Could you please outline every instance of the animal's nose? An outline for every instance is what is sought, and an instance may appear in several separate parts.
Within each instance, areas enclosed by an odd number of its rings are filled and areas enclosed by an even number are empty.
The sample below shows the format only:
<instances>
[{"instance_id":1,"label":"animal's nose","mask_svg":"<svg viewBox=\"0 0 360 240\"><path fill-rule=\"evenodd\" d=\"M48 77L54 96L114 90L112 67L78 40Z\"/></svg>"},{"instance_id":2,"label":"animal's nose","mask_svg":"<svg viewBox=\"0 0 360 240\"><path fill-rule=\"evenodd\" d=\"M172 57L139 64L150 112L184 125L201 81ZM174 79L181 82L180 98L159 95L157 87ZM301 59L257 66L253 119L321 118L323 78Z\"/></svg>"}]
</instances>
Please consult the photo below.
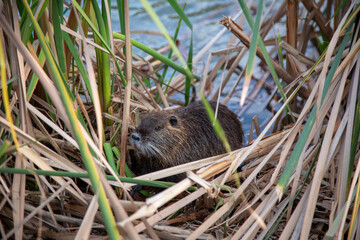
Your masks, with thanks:
<instances>
[{"instance_id":1,"label":"animal's nose","mask_svg":"<svg viewBox=\"0 0 360 240\"><path fill-rule=\"evenodd\" d=\"M135 141L140 141L140 135L138 133L134 132L131 134L131 138Z\"/></svg>"}]
</instances>

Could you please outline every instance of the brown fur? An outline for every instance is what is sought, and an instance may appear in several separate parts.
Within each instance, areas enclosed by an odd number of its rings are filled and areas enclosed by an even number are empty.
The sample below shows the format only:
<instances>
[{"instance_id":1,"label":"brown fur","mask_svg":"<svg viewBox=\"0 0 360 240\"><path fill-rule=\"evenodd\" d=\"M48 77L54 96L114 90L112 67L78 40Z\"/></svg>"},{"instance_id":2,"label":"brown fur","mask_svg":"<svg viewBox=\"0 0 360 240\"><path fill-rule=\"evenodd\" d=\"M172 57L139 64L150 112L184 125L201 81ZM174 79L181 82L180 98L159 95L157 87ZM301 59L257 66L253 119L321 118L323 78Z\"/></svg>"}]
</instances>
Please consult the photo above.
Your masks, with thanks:
<instances>
[{"instance_id":1,"label":"brown fur","mask_svg":"<svg viewBox=\"0 0 360 240\"><path fill-rule=\"evenodd\" d=\"M173 110L155 111L151 112L143 117L140 124L131 135L131 142L140 155L138 162L135 167L138 173L142 174L205 158L221 154L226 152L223 144L217 136L209 119L202 102L195 102L186 107L181 107ZM220 104L217 117L226 135L228 141L232 150L238 149L242 147L243 133L241 124L236 115L225 106ZM215 111L216 106L216 102L209 102Z\"/></svg>"}]
</instances>

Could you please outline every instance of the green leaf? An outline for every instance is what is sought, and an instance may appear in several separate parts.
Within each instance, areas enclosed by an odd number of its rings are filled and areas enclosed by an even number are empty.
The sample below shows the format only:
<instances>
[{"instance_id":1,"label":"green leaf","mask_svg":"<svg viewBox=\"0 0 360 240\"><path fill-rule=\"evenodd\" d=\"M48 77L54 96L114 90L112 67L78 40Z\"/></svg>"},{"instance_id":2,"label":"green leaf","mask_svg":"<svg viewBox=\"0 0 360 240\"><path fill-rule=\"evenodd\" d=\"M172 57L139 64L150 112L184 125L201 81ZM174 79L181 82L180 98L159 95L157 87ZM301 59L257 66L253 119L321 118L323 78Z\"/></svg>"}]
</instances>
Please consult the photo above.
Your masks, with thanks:
<instances>
[{"instance_id":1,"label":"green leaf","mask_svg":"<svg viewBox=\"0 0 360 240\"><path fill-rule=\"evenodd\" d=\"M284 68L284 64L283 61L284 63L282 49L279 45L278 50L279 61L282 67L283 68ZM281 40L281 36L279 32L278 34L278 44L281 44L279 43L283 40Z\"/></svg>"},{"instance_id":2,"label":"green leaf","mask_svg":"<svg viewBox=\"0 0 360 240\"><path fill-rule=\"evenodd\" d=\"M115 162L113 154L112 148L110 143L105 142L103 145L105 154L110 165L114 171L114 172L118 173ZM120 175L117 176L120 177Z\"/></svg>"},{"instance_id":3,"label":"green leaf","mask_svg":"<svg viewBox=\"0 0 360 240\"><path fill-rule=\"evenodd\" d=\"M92 179L89 173L79 173L75 172L57 171L37 170L31 169L9 168L0 168L0 173L21 174L32 175L36 174L37 175L49 176L53 177L54 176L58 176L76 178L88 178ZM155 187L162 188L168 188L176 184L174 183L158 181L143 180L125 177L119 177L120 181L128 183L131 183L139 185ZM106 179L112 181L116 181L115 177L111 175L105 175ZM196 187L191 187L187 189L192 191L196 190Z\"/></svg>"},{"instance_id":4,"label":"green leaf","mask_svg":"<svg viewBox=\"0 0 360 240\"><path fill-rule=\"evenodd\" d=\"M279 79L274 68L269 55L267 51L263 42L262 38L259 36L259 40L258 41L259 47L264 57L265 61L268 66L270 72L282 97L284 102L288 99L287 98L284 91L282 87ZM239 3L243 11L249 25L252 30L254 27L254 22L251 15L250 11L247 6L244 0L238 0ZM293 120L295 121L290 108L288 105L287 108Z\"/></svg>"},{"instance_id":5,"label":"green leaf","mask_svg":"<svg viewBox=\"0 0 360 240\"><path fill-rule=\"evenodd\" d=\"M226 135L218 120L216 118L215 120L215 115L213 110L211 106L204 96L202 93L201 96L200 96L205 108L208 115L211 123L213 123L213 127L217 135L222 142L227 153L231 152L230 144L229 143L226 137Z\"/></svg>"},{"instance_id":6,"label":"green leaf","mask_svg":"<svg viewBox=\"0 0 360 240\"><path fill-rule=\"evenodd\" d=\"M178 1L168 0L168 2L177 13L179 16L189 28L192 32L193 29L191 21L189 20L187 16L184 12L183 10L177 2Z\"/></svg>"},{"instance_id":7,"label":"green leaf","mask_svg":"<svg viewBox=\"0 0 360 240\"><path fill-rule=\"evenodd\" d=\"M186 76L185 85L185 105L188 105L190 97L190 93L191 87L192 78ZM190 46L189 45L188 61L187 65L190 72L192 72L192 67L193 49L193 33L191 33Z\"/></svg>"},{"instance_id":8,"label":"green leaf","mask_svg":"<svg viewBox=\"0 0 360 240\"><path fill-rule=\"evenodd\" d=\"M140 1L143 5L145 9L158 27L174 51L179 60L183 66L187 65L181 54L173 40L169 35L164 25L151 6L148 2L147 0L140 0ZM186 67L185 72L181 72L184 74L192 80L193 79L193 75L189 68L187 68ZM163 60L158 59L161 61Z\"/></svg>"},{"instance_id":9,"label":"green leaf","mask_svg":"<svg viewBox=\"0 0 360 240\"><path fill-rule=\"evenodd\" d=\"M27 101L29 101L37 85L39 79L37 75L35 74L33 74L30 81L29 85L27 89ZM40 50L40 52L38 58L39 62L41 66L44 66L45 60L46 60L45 55L43 50Z\"/></svg>"},{"instance_id":10,"label":"green leaf","mask_svg":"<svg viewBox=\"0 0 360 240\"><path fill-rule=\"evenodd\" d=\"M252 35L249 52L249 56L246 69L245 76L244 90L241 96L241 105L243 105L245 100L248 88L250 84L250 82L253 70L254 62L255 59L258 42L258 40L260 36L259 32L261 19L263 4L264 0L260 0L258 4L258 8L254 26L252 28L253 35Z\"/></svg>"},{"instance_id":11,"label":"green leaf","mask_svg":"<svg viewBox=\"0 0 360 240\"><path fill-rule=\"evenodd\" d=\"M172 61L165 56L150 48L143 44L132 39L131 40L131 44L136 47L149 54L155 58L179 72L185 75L185 76L189 76L191 78L195 78L199 80L200 80L200 76L196 74L191 73L191 72ZM120 39L124 41L125 40L125 36L119 33L114 32L113 35L116 38Z\"/></svg>"},{"instance_id":12,"label":"green leaf","mask_svg":"<svg viewBox=\"0 0 360 240\"><path fill-rule=\"evenodd\" d=\"M173 41L176 42L179 30L181 25L182 19L183 18L179 18L179 20L173 37ZM162 73L162 79L165 83L166 74L169 66L167 65L165 65L165 66ZM171 47L168 53L168 59L170 59L170 61L173 54L173 50ZM167 84L169 85L171 80L171 78L170 78ZM165 92L163 93L166 93L166 89ZM184 7L185 9L185 4ZM167 86L166 88L168 88Z\"/></svg>"},{"instance_id":13,"label":"green leaf","mask_svg":"<svg viewBox=\"0 0 360 240\"><path fill-rule=\"evenodd\" d=\"M0 158L5 154L6 154L7 151L11 144L11 142L7 140L5 140L0 147Z\"/></svg>"},{"instance_id":14,"label":"green leaf","mask_svg":"<svg viewBox=\"0 0 360 240\"><path fill-rule=\"evenodd\" d=\"M65 54L65 50L64 50L62 34L61 27L63 16L61 6L63 6L63 0L58 0L60 1L56 1L52 2L52 15L54 31L54 37L56 49L58 60L59 65L62 73L65 77L66 79L66 71Z\"/></svg>"},{"instance_id":15,"label":"green leaf","mask_svg":"<svg viewBox=\"0 0 360 240\"><path fill-rule=\"evenodd\" d=\"M101 43L107 51L109 51L110 54L114 60L116 66L120 77L121 77L123 83L126 87L126 82L123 75L120 67L116 59L115 55L111 50L111 49L107 43L108 42L106 38L105 40L103 37L94 25L91 20L84 11L79 4L75 1L72 2L74 6L84 19L86 22L91 28L94 34L94 38L97 37L100 39Z\"/></svg>"},{"instance_id":16,"label":"green leaf","mask_svg":"<svg viewBox=\"0 0 360 240\"><path fill-rule=\"evenodd\" d=\"M89 94L93 102L93 96L90 82L86 71L82 61L81 61L80 57L77 52L75 47L70 37L67 33L63 31L63 33L62 31L63 37L76 63L81 75L83 78Z\"/></svg>"}]
</instances>

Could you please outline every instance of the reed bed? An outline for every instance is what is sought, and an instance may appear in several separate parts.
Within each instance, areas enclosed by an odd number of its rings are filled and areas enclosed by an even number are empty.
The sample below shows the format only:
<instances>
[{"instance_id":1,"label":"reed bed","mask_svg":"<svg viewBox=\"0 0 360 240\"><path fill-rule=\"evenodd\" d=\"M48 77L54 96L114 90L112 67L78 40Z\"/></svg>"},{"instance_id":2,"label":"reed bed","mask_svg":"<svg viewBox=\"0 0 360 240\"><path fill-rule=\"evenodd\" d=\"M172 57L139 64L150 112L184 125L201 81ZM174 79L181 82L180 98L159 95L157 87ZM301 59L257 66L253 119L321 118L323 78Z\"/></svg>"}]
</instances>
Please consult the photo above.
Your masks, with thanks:
<instances>
[{"instance_id":1,"label":"reed bed","mask_svg":"<svg viewBox=\"0 0 360 240\"><path fill-rule=\"evenodd\" d=\"M131 38L129 0L117 0L116 6L109 6L109 1L0 1L0 62L1 78L0 123L0 234L2 239L14 238L97 239L106 236L112 239L324 239L358 239L360 232L359 218L360 170L359 128L360 124L359 79L360 62L359 19L360 1L283 1L280 6L264 6L264 1L258 1L258 5L239 0L240 12L234 16L219 17L219 23L225 27L195 56L193 49L193 25L186 15L186 6L181 6L175 1L168 1L179 17L179 24L171 37L147 0L140 1L169 44L155 50ZM225 104L231 100L242 104L240 116L248 109L253 107L259 92L264 89L269 92L269 100L263 103L263 107L273 112L273 116L260 124L254 115L246 147L221 155L132 178L130 170L126 166L129 133L139 122L140 114L152 110L187 104L196 99L220 101ZM191 33L188 52L183 55L176 46L180 25ZM227 47L212 52L208 49L228 31L233 34ZM121 32L113 33L110 15L111 7L118 9ZM157 180L183 172L187 172L187 178L177 183L169 183ZM279 35L274 30L274 24L286 19L286 35ZM263 71L261 79L254 77L254 66ZM134 185L144 186L140 192L129 194ZM134 47L147 56L141 57L133 53ZM200 70L199 59L205 59L206 65ZM239 62L246 57L246 63Z\"/></svg>"}]
</instances>

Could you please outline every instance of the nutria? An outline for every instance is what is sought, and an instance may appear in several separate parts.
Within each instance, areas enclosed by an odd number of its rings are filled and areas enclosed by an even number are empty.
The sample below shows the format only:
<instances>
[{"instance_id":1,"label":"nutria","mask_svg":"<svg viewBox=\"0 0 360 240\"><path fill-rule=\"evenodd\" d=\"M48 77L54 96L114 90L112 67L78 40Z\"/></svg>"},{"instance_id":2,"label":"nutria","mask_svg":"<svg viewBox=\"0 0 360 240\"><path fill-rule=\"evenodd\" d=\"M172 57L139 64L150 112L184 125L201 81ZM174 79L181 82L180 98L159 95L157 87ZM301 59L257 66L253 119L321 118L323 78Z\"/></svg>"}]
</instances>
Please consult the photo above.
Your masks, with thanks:
<instances>
[{"instance_id":1,"label":"nutria","mask_svg":"<svg viewBox=\"0 0 360 240\"><path fill-rule=\"evenodd\" d=\"M133 166L136 170L135 173L143 174L185 163L221 154L226 152L223 144L217 136L210 121L202 101L197 101L185 107L181 107L171 110L153 111L146 115L141 120L141 124L135 129L131 135L130 140L131 145L134 146L140 156L139 162ZM217 117L225 133L232 151L242 147L243 133L242 126L236 115L223 105L219 104ZM210 102L211 107L215 110L216 106L216 102Z\"/></svg>"}]
</instances>

